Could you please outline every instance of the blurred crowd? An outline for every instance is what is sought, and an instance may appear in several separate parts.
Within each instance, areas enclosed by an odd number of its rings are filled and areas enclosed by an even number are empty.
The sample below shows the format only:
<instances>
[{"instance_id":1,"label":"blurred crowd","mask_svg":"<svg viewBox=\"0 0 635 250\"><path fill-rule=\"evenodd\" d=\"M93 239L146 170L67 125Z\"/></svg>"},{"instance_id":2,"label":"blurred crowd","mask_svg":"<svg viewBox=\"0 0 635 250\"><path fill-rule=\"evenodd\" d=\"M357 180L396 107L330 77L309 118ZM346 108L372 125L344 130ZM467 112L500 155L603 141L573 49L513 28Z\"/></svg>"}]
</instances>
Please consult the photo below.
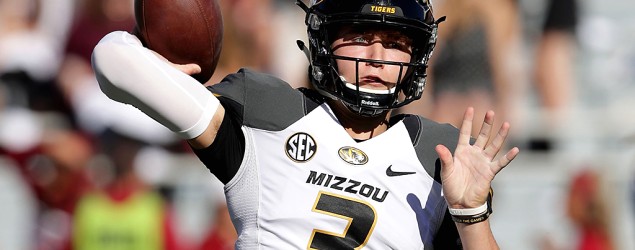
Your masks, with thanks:
<instances>
[{"instance_id":1,"label":"blurred crowd","mask_svg":"<svg viewBox=\"0 0 635 250\"><path fill-rule=\"evenodd\" d=\"M90 65L92 49L103 36L114 30L132 31L134 27L133 0L0 0L0 205L0 249L47 249L173 249L177 250L232 249L236 235L225 205L222 185L193 157L188 146L176 138L171 132L133 108L110 100L101 93ZM570 116L576 94L575 61L577 48L576 33L581 5L574 0L545 0L541 2L538 21L527 23L521 1L509 0L475 1L463 0L436 0L436 16L448 16L447 22L441 24L439 45L432 59L424 98L401 111L424 115L437 121L459 126L466 106L474 106L481 117L489 108L514 125L515 142L523 150L548 152L557 147L559 133ZM295 87L309 87L306 75L308 63L294 41L306 39L303 12L290 0L218 0L221 4L225 29L221 58L215 74L207 84L212 84L242 67L249 67L277 75ZM597 182L592 172L581 172L572 182L570 203L571 224L579 226L582 243L565 246L544 245L544 249L613 249L607 223L594 192ZM530 92L534 96L539 116L531 116L520 108ZM587 201L595 205L577 205Z\"/></svg>"}]
</instances>

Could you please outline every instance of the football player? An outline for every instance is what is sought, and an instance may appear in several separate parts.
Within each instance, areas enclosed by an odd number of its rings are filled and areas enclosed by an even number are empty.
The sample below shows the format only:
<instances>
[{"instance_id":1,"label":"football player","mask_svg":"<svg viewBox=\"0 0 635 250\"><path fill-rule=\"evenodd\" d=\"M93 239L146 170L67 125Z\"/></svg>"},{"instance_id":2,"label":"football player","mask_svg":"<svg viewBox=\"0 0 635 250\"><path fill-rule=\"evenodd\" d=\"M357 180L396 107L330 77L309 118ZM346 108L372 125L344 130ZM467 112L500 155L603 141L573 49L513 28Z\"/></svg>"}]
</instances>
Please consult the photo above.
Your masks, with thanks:
<instances>
[{"instance_id":1,"label":"football player","mask_svg":"<svg viewBox=\"0 0 635 250\"><path fill-rule=\"evenodd\" d=\"M187 140L206 167L223 182L229 210L238 235L237 249L434 249L496 249L497 245L490 228L488 217L491 212L491 180L520 152L516 147L497 157L509 130L509 123L493 130L494 113L487 111L479 137L470 139L474 109L467 108L461 130L414 115L392 115L391 111L421 97L425 85L426 65L435 45L437 28L440 21L434 18L431 4L425 0L316 0L307 6L298 0L298 5L305 11L309 42L307 47L301 42L297 43L310 60L309 76L314 89L293 89L279 78L245 69L225 77L222 82L206 88L188 75L201 70L195 65L176 65L163 60L144 48L136 37L121 31L109 34L95 47L93 64L102 91L113 100L133 105Z\"/></svg>"}]
</instances>

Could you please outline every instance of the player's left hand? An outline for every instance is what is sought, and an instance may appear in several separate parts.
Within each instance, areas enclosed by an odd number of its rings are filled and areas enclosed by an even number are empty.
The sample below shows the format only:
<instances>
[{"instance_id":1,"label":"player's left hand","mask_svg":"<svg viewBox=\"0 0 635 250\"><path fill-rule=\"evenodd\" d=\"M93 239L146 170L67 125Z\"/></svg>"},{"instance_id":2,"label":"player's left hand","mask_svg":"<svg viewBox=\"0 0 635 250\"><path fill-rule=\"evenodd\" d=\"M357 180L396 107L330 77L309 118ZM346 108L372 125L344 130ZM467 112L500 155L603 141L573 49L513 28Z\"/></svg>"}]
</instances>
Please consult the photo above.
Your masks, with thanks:
<instances>
[{"instance_id":1,"label":"player's left hand","mask_svg":"<svg viewBox=\"0 0 635 250\"><path fill-rule=\"evenodd\" d=\"M475 208L481 206L486 202L492 180L499 171L506 166L516 157L520 150L516 147L512 148L504 155L496 159L496 156L502 147L509 131L510 125L506 121L492 139L492 133L494 118L494 112L490 110L486 113L482 127L478 136L474 144L470 144L470 134L472 130L472 124L474 116L474 109L471 107L466 110L461 128L457 146L453 155L446 146L438 145L435 148L440 158L442 165L441 174L444 196L449 206L453 208Z\"/></svg>"}]
</instances>

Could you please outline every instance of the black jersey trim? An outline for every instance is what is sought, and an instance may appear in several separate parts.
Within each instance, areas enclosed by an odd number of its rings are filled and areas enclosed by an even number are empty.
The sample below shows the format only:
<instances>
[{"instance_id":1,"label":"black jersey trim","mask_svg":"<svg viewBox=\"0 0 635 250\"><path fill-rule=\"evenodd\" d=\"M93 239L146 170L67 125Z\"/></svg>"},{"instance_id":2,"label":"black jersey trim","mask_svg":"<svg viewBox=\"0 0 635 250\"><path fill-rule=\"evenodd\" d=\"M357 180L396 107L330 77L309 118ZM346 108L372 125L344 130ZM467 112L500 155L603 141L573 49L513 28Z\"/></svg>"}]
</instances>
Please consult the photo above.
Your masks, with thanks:
<instances>
[{"instance_id":1,"label":"black jersey trim","mask_svg":"<svg viewBox=\"0 0 635 250\"><path fill-rule=\"evenodd\" d=\"M222 122L217 133L213 143L209 147L202 149L192 149L195 154L211 173L215 175L223 184L227 184L237 173L243 161L245 150L245 141L243 132L241 129L241 116L236 115L231 113L239 112L242 106L237 103L225 98L220 97L219 99L226 111ZM230 108L236 105L240 107Z\"/></svg>"},{"instance_id":2,"label":"black jersey trim","mask_svg":"<svg viewBox=\"0 0 635 250\"><path fill-rule=\"evenodd\" d=\"M452 220L450 215L448 211L445 212L441 225L437 231L437 235L434 237L433 244L433 249L463 250L462 243L455 224ZM424 248L427 250L430 248Z\"/></svg>"},{"instance_id":3,"label":"black jersey trim","mask_svg":"<svg viewBox=\"0 0 635 250\"><path fill-rule=\"evenodd\" d=\"M325 102L325 98L316 91L311 89L301 87L303 88L301 88L296 89L299 91L303 94L304 98L304 111L305 115L309 113L314 110Z\"/></svg>"},{"instance_id":4,"label":"black jersey trim","mask_svg":"<svg viewBox=\"0 0 635 250\"><path fill-rule=\"evenodd\" d=\"M230 98L228 98L224 96L217 96L218 99L221 104L225 110L226 112L224 119L229 115L229 117L231 117L237 121L238 123L239 129L241 125L242 127L243 122L244 106L240 103Z\"/></svg>"},{"instance_id":5,"label":"black jersey trim","mask_svg":"<svg viewBox=\"0 0 635 250\"><path fill-rule=\"evenodd\" d=\"M415 145L419 139L420 138L421 130L421 123L420 119L417 118L417 116L408 114L401 114L391 117L391 118L389 123L391 127L399 121L403 121L404 124L409 134L409 136L413 145Z\"/></svg>"}]
</instances>

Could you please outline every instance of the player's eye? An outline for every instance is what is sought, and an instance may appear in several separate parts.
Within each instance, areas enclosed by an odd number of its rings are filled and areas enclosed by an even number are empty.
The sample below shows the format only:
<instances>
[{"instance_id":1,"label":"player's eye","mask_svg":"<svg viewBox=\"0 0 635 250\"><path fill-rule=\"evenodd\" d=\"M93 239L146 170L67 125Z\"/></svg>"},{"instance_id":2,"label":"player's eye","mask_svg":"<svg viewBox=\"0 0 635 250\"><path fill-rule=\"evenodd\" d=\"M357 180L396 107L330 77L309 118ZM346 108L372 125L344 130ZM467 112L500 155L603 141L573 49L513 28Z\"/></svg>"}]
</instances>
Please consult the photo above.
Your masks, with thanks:
<instances>
[{"instance_id":1,"label":"player's eye","mask_svg":"<svg viewBox=\"0 0 635 250\"><path fill-rule=\"evenodd\" d=\"M357 43L365 43L363 44L369 43L371 42L371 38L366 35L360 34L358 35L357 35L351 39L352 42Z\"/></svg>"},{"instance_id":2,"label":"player's eye","mask_svg":"<svg viewBox=\"0 0 635 250\"><path fill-rule=\"evenodd\" d=\"M403 51L407 51L410 52L412 47L402 42L390 42L386 44L386 47L391 49L395 49Z\"/></svg>"},{"instance_id":3,"label":"player's eye","mask_svg":"<svg viewBox=\"0 0 635 250\"><path fill-rule=\"evenodd\" d=\"M388 42L390 43L386 43L386 47L388 48L399 49L403 47L403 45L399 43L395 42Z\"/></svg>"},{"instance_id":4,"label":"player's eye","mask_svg":"<svg viewBox=\"0 0 635 250\"><path fill-rule=\"evenodd\" d=\"M389 37L385 39L384 43L384 47L388 49L396 49L404 52L411 53L412 51L412 40L407 38L403 36L399 37Z\"/></svg>"}]
</instances>

